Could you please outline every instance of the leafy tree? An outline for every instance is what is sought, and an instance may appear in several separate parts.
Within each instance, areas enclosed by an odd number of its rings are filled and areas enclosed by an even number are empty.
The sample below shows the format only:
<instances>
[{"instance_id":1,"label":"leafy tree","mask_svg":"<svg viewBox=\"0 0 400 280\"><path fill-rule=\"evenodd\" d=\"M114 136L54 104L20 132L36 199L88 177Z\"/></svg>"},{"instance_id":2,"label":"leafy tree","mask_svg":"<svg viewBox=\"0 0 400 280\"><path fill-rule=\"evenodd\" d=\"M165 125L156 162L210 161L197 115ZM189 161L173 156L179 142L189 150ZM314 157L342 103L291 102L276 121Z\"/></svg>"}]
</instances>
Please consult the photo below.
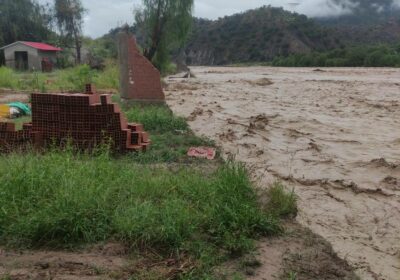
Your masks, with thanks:
<instances>
[{"instance_id":1,"label":"leafy tree","mask_svg":"<svg viewBox=\"0 0 400 280\"><path fill-rule=\"evenodd\" d=\"M143 37L143 41L144 55L162 72L168 67L170 51L176 48L182 47L189 34L190 28L192 21L192 17L194 2L193 0L142 0L143 7L135 11L136 27Z\"/></svg>"},{"instance_id":2,"label":"leafy tree","mask_svg":"<svg viewBox=\"0 0 400 280\"><path fill-rule=\"evenodd\" d=\"M0 0L0 44L1 46L9 44L19 40L32 41L47 41L52 34L49 28L51 17L47 6L41 5L33 0Z\"/></svg>"},{"instance_id":3,"label":"leafy tree","mask_svg":"<svg viewBox=\"0 0 400 280\"><path fill-rule=\"evenodd\" d=\"M55 0L54 14L57 25L60 32L66 43L72 40L74 41L74 46L76 50L76 61L79 65L81 62L82 35L83 17L86 11L82 4L81 0Z\"/></svg>"}]
</instances>

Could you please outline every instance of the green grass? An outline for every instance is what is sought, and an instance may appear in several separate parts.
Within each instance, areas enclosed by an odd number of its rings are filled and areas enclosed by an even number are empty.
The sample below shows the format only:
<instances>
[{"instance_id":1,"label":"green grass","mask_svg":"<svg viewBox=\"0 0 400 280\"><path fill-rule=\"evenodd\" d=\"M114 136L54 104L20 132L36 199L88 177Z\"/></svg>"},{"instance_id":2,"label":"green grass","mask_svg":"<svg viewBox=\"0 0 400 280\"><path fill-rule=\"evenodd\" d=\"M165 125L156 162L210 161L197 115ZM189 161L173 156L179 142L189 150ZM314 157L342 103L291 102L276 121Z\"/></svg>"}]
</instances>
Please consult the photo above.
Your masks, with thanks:
<instances>
[{"instance_id":1,"label":"green grass","mask_svg":"<svg viewBox=\"0 0 400 280\"><path fill-rule=\"evenodd\" d=\"M197 137L190 130L184 118L175 116L167 106L144 106L127 107L123 106L123 110L125 114L130 122L137 122L143 124L145 130L149 132L152 143L151 147L146 153L132 154L129 156L137 162L144 163L167 162L182 162L186 163L197 162L201 162L201 160L195 159L189 159L186 155L189 148L199 146L214 146L213 142L207 139Z\"/></svg>"},{"instance_id":2,"label":"green grass","mask_svg":"<svg viewBox=\"0 0 400 280\"><path fill-rule=\"evenodd\" d=\"M17 87L18 81L16 78L15 74L11 69L4 67L0 67L0 88L6 88L13 89Z\"/></svg>"},{"instance_id":3,"label":"green grass","mask_svg":"<svg viewBox=\"0 0 400 280\"><path fill-rule=\"evenodd\" d=\"M284 186L281 183L277 182L269 189L267 193L267 197L268 201L265 207L267 212L277 217L283 218L290 217L295 217L297 214L297 198L293 191L289 193L285 190Z\"/></svg>"},{"instance_id":4,"label":"green grass","mask_svg":"<svg viewBox=\"0 0 400 280\"><path fill-rule=\"evenodd\" d=\"M152 248L168 254L179 251L187 252L199 259L208 254L215 256L221 251L226 255L241 254L253 249L253 238L277 233L281 230L278 220L262 212L256 195L248 178L246 171L242 166L230 163L226 163L212 173L208 174L193 168L181 168L172 171L165 168L140 165L132 163L128 158L117 159L111 158L106 152L96 156L90 155L78 155L68 151L53 151L40 155L32 153L21 154L17 153L0 157L0 241L2 245L35 248L45 246L65 248L81 244L94 243L111 239L116 239L136 248Z\"/></svg>"},{"instance_id":5,"label":"green grass","mask_svg":"<svg viewBox=\"0 0 400 280\"><path fill-rule=\"evenodd\" d=\"M0 67L0 88L5 88L24 91L45 92L83 92L86 83L92 83L99 89L117 92L118 91L119 85L119 73L116 65L110 62L106 67L104 71L98 71L90 69L90 67L86 65L81 65L71 68L60 70L56 70L52 73L30 72L25 72L19 73L5 67Z\"/></svg>"},{"instance_id":6,"label":"green grass","mask_svg":"<svg viewBox=\"0 0 400 280\"><path fill-rule=\"evenodd\" d=\"M134 121L143 124L146 129L150 131L158 133L175 132L183 132L188 130L188 126L184 118L180 117L174 116L171 111L167 106L153 106L152 105L143 107L135 106L124 110L125 114L129 121Z\"/></svg>"}]
</instances>

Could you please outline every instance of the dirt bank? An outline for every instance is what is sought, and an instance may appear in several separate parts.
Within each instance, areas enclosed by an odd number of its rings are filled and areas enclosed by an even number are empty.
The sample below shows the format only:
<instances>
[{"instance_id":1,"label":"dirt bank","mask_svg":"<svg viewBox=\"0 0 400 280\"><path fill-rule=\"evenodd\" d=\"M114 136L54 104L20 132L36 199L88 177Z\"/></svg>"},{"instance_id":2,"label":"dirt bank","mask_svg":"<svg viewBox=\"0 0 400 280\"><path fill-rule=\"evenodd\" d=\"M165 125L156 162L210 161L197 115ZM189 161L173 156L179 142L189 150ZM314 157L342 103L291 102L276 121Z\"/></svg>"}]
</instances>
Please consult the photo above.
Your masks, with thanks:
<instances>
[{"instance_id":1,"label":"dirt bank","mask_svg":"<svg viewBox=\"0 0 400 280\"><path fill-rule=\"evenodd\" d=\"M323 70L255 67L247 68L212 68L198 67L192 69L197 78L188 80L172 78L168 80L167 100L174 112L187 117L194 132L213 138L222 147L225 156L231 155L248 165L256 182L262 187L266 187L276 180L282 180L299 195L300 212L298 221L330 242L340 257L346 260L355 268L362 279L375 279L398 280L400 273L400 70L392 69L321 69Z\"/></svg>"}]
</instances>

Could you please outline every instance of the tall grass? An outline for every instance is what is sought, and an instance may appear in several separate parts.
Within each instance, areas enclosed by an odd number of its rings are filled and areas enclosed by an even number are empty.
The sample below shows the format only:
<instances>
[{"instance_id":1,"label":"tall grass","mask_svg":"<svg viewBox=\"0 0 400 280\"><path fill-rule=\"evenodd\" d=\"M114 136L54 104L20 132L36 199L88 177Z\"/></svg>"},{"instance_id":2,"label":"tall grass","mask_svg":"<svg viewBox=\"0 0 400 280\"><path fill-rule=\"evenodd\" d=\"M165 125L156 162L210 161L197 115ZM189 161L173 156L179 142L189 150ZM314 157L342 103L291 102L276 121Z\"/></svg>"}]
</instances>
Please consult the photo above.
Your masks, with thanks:
<instances>
[{"instance_id":1,"label":"tall grass","mask_svg":"<svg viewBox=\"0 0 400 280\"><path fill-rule=\"evenodd\" d=\"M91 243L114 238L121 240L132 246L157 248L169 251L180 250L188 251L196 255L207 248L219 248L231 253L244 252L252 248L252 239L262 235L272 234L281 231L277 220L263 214L258 204L256 195L252 188L245 170L242 166L228 163L222 166L212 174L205 174L187 167L173 172L166 169L132 164L123 159L117 160L109 157L107 153L102 153L98 156L78 155L68 151L54 151L41 155L30 153L23 155L17 153L0 157L0 244L24 247L53 246L58 247L70 246L74 244Z\"/></svg>"},{"instance_id":2,"label":"tall grass","mask_svg":"<svg viewBox=\"0 0 400 280\"><path fill-rule=\"evenodd\" d=\"M108 62L106 65L105 69L102 71L97 72L97 74L94 78L93 82L96 86L97 88L110 90L111 89L118 91L119 87L119 71L118 67L116 63Z\"/></svg>"},{"instance_id":3,"label":"tall grass","mask_svg":"<svg viewBox=\"0 0 400 280\"><path fill-rule=\"evenodd\" d=\"M267 212L276 217L282 218L291 217L296 217L298 209L297 208L297 198L294 192L295 191L287 192L284 186L279 182L277 182L271 186L267 192L268 201L265 207Z\"/></svg>"},{"instance_id":4,"label":"tall grass","mask_svg":"<svg viewBox=\"0 0 400 280\"><path fill-rule=\"evenodd\" d=\"M142 107L136 106L125 110L125 113L128 119L131 121L142 123L147 130L159 133L172 132L180 131L184 131L188 130L188 126L184 118L180 117L174 116L170 109L166 106L148 106Z\"/></svg>"},{"instance_id":5,"label":"tall grass","mask_svg":"<svg viewBox=\"0 0 400 280\"><path fill-rule=\"evenodd\" d=\"M13 89L17 87L18 85L18 81L15 74L11 69L4 67L0 67L0 88L6 88Z\"/></svg>"},{"instance_id":6,"label":"tall grass","mask_svg":"<svg viewBox=\"0 0 400 280\"><path fill-rule=\"evenodd\" d=\"M4 67L0 67L0 88L6 88L18 90L24 90L46 92L70 92L81 92L84 90L87 83L94 83L98 89L104 89L117 91L119 87L119 75L117 67L115 64L109 63L103 71L92 70L88 65L81 65L74 67L61 70L57 70L51 73L32 72L20 73L15 73L12 69Z\"/></svg>"}]
</instances>

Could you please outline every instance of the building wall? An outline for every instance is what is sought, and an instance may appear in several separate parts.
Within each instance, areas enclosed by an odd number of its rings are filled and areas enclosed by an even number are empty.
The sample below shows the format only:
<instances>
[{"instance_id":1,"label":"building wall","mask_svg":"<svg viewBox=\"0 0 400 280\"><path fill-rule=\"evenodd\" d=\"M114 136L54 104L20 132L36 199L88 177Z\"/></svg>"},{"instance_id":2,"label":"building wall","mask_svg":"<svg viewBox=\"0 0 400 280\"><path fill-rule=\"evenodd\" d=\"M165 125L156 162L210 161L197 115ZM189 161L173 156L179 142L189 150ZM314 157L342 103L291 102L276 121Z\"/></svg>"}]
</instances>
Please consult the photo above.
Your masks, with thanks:
<instances>
[{"instance_id":1,"label":"building wall","mask_svg":"<svg viewBox=\"0 0 400 280\"><path fill-rule=\"evenodd\" d=\"M29 70L41 70L41 60L38 55L38 50L22 44L23 43L19 43L4 49L4 53L6 62L6 65L11 68L15 69L16 65L15 64L15 52L27 52L28 54L28 66Z\"/></svg>"},{"instance_id":2,"label":"building wall","mask_svg":"<svg viewBox=\"0 0 400 280\"><path fill-rule=\"evenodd\" d=\"M41 63L43 58L47 58L55 65L57 61L57 52L49 51L51 52L41 51L36 49L25 45L21 43L19 43L4 49L4 53L6 66L14 69L16 68L15 61L15 52L28 52L28 70L34 70L41 71L42 69Z\"/></svg>"}]
</instances>

